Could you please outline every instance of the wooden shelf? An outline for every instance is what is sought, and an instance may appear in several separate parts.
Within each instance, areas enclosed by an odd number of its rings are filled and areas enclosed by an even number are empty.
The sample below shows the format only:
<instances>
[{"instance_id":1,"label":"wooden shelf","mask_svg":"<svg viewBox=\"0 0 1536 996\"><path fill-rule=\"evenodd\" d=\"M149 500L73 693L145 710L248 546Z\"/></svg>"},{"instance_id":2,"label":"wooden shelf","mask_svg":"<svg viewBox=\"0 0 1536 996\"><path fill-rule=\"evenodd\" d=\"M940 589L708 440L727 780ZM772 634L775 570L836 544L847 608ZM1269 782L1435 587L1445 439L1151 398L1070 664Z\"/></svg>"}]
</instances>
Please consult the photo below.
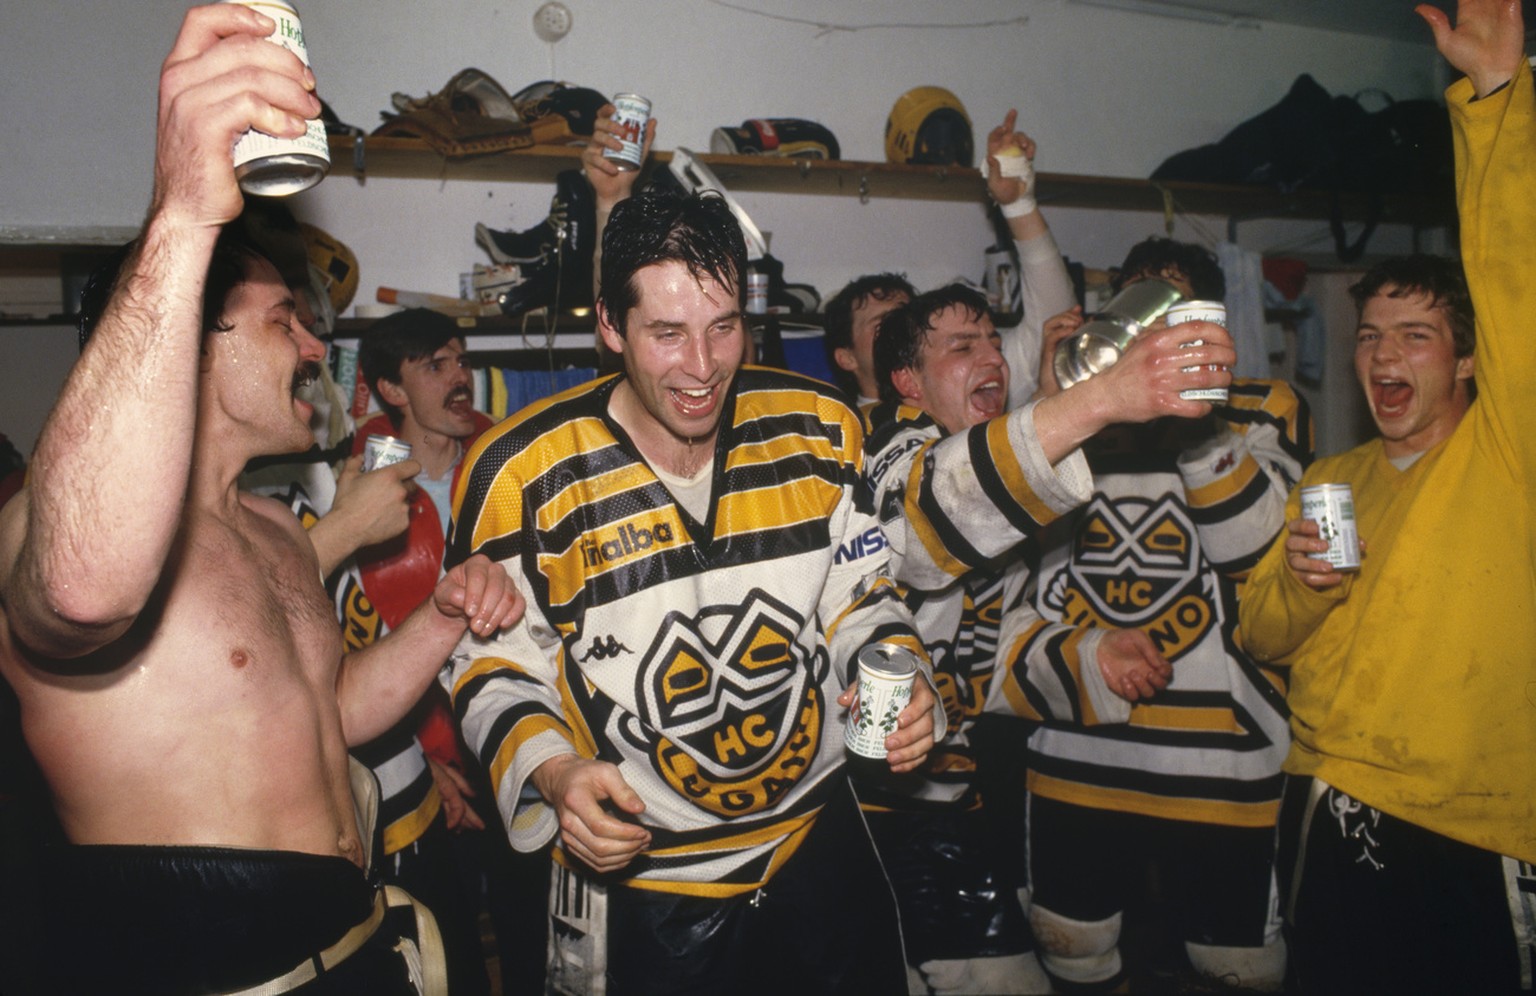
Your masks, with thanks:
<instances>
[{"instance_id":1,"label":"wooden shelf","mask_svg":"<svg viewBox=\"0 0 1536 996\"><path fill-rule=\"evenodd\" d=\"M982 174L975 169L845 161L819 161L705 154L698 156L730 191L983 203L987 194ZM1326 221L1332 214L1332 197L1315 189L1286 194L1263 187L1216 185L1043 172L1038 175L1037 196L1044 206L1163 213L1166 193L1177 211L1240 220L1265 218ZM579 147L537 146L518 151L447 159L419 139L367 137L359 141L339 136L331 139L331 180L368 177L552 184L558 172L579 167ZM13 248L33 259L78 248L114 247L138 234L134 228L0 228L0 247ZM1454 204L1414 198L1390 197L1384 203L1381 221L1424 227L1446 226L1454 220ZM1365 219L1369 206L1362 195L1344 195L1340 202L1347 221ZM657 151L651 156L656 164L670 162L671 152ZM0 265L16 265L13 259L0 261Z\"/></svg>"},{"instance_id":2,"label":"wooden shelf","mask_svg":"<svg viewBox=\"0 0 1536 996\"><path fill-rule=\"evenodd\" d=\"M974 201L986 194L979 171L955 167L928 167L837 161L794 160L752 156L698 155L698 160L708 166L729 190L801 194L841 195L921 199ZM580 148L567 146L536 146L524 150L447 159L416 138L364 138L360 155L354 139L332 138L330 178L378 176L391 178L472 180L490 182L552 182L559 172L580 167ZM651 155L653 165L669 163L673 154L659 150Z\"/></svg>"},{"instance_id":3,"label":"wooden shelf","mask_svg":"<svg viewBox=\"0 0 1536 996\"><path fill-rule=\"evenodd\" d=\"M699 155L698 160L708 166L728 191L784 194L985 203L986 191L983 175L975 169L845 161L794 160L752 156ZM1166 211L1227 218L1229 233L1239 222L1262 219L1322 221L1330 219L1334 205L1330 193L1310 190L1285 193L1263 187L1216 185L1041 172L1036 193L1041 204L1056 208L1162 213ZM340 137L331 139L331 182L368 177L552 184L558 172L579 167L580 148L569 146L537 146L518 151L448 159L419 139L369 137L358 140ZM68 257L80 251L100 254L136 235L136 230L120 228L23 228L0 228L0 273L61 272ZM1379 221L1422 229L1452 226L1456 214L1450 200L1390 197L1383 204ZM1347 194L1339 199L1345 222L1358 223L1370 215L1367 197ZM482 334L521 336L521 329L493 325L479 329ZM653 152L651 169L672 159L670 151ZM528 338L543 340L542 332Z\"/></svg>"},{"instance_id":4,"label":"wooden shelf","mask_svg":"<svg viewBox=\"0 0 1536 996\"><path fill-rule=\"evenodd\" d=\"M830 196L981 202L986 198L985 181L978 170L959 167L912 166L850 161L820 161L702 154L698 156L728 190ZM1164 212L1166 192L1179 212L1243 219L1258 218L1325 220L1332 214L1332 198L1326 191L1299 191L1287 194L1261 187L1216 185L1041 172L1036 193L1042 205L1105 210ZM580 148L541 146L511 152L447 159L416 138L362 138L360 153L353 139L332 138L332 179L368 177L552 183L560 171L579 167ZM1446 225L1453 216L1453 205L1408 198L1388 198L1380 221L1427 227ZM1346 220L1364 219L1368 201L1361 195L1346 195L1340 199ZM651 156L656 164L669 162L672 153L660 150Z\"/></svg>"},{"instance_id":5,"label":"wooden shelf","mask_svg":"<svg viewBox=\"0 0 1536 996\"><path fill-rule=\"evenodd\" d=\"M1178 212L1226 217L1233 220L1269 219L1329 220L1333 214L1334 196L1326 191L1304 190L1287 193L1259 186L1223 185L1041 173L1037 183L1037 195L1042 205L1112 210L1164 212L1166 191ZM1446 226L1454 219L1454 203L1396 196L1383 199L1380 223L1407 224L1420 228ZM1345 193L1338 198L1345 221L1359 222L1369 215L1369 199L1363 195Z\"/></svg>"}]
</instances>

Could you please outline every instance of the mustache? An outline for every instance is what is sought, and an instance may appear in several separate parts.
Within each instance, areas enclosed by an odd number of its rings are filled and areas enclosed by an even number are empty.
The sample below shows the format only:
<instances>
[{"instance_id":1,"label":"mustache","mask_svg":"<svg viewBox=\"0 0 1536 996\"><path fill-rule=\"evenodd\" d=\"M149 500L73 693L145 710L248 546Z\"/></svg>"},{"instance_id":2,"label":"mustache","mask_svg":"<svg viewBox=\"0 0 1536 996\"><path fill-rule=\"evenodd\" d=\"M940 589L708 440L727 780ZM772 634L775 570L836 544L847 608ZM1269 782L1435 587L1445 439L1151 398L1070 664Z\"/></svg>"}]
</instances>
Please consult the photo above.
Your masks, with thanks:
<instances>
[{"instance_id":1,"label":"mustache","mask_svg":"<svg viewBox=\"0 0 1536 996\"><path fill-rule=\"evenodd\" d=\"M451 405L461 400L467 401L472 400L472 392L466 387L458 387L449 392L444 401L444 405Z\"/></svg>"}]
</instances>

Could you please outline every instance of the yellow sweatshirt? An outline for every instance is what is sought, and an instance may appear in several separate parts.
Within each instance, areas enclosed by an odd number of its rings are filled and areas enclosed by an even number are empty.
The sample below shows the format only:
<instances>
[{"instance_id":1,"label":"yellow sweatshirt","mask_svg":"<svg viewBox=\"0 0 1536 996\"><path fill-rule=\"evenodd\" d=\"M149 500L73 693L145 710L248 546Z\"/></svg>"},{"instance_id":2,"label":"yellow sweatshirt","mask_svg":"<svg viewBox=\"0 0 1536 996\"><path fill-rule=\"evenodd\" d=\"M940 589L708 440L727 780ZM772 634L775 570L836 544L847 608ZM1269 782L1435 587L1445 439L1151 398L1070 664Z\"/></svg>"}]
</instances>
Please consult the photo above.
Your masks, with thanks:
<instances>
[{"instance_id":1,"label":"yellow sweatshirt","mask_svg":"<svg viewBox=\"0 0 1536 996\"><path fill-rule=\"evenodd\" d=\"M1478 847L1536 862L1536 486L1536 148L1536 100L1530 68L1523 63L1512 84L1476 102L1469 81L1461 80L1446 91L1455 132L1463 260L1477 314L1476 376L1480 395L1451 436L1401 473L1386 460L1379 440L1312 465L1301 483L1348 482L1354 487L1358 530L1369 548L1360 572L1339 587L1318 593L1302 585L1285 565L1283 535L1255 569L1240 604L1241 639L1254 657L1291 665L1292 746L1285 770L1314 776L1393 816ZM1286 519L1299 515L1298 493L1292 492Z\"/></svg>"}]
</instances>

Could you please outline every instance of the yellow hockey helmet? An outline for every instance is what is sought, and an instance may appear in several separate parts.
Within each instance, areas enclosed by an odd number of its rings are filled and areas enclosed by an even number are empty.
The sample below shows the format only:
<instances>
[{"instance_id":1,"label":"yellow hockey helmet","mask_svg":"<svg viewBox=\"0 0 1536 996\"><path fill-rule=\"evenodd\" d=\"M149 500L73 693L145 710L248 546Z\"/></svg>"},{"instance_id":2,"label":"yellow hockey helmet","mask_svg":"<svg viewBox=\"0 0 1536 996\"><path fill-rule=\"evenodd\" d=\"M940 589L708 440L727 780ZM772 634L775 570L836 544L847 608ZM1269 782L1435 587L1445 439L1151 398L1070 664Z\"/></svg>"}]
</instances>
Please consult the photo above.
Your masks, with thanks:
<instances>
[{"instance_id":1,"label":"yellow hockey helmet","mask_svg":"<svg viewBox=\"0 0 1536 996\"><path fill-rule=\"evenodd\" d=\"M357 259L349 247L324 230L307 223L300 223L298 227L303 237L310 264L323 275L325 289L337 314L341 314L351 302L358 288L359 280Z\"/></svg>"},{"instance_id":2,"label":"yellow hockey helmet","mask_svg":"<svg viewBox=\"0 0 1536 996\"><path fill-rule=\"evenodd\" d=\"M885 145L887 162L900 164L957 165L973 166L974 146L971 121L959 99L949 90L935 86L921 86L908 91L898 98L886 122Z\"/></svg>"}]
</instances>

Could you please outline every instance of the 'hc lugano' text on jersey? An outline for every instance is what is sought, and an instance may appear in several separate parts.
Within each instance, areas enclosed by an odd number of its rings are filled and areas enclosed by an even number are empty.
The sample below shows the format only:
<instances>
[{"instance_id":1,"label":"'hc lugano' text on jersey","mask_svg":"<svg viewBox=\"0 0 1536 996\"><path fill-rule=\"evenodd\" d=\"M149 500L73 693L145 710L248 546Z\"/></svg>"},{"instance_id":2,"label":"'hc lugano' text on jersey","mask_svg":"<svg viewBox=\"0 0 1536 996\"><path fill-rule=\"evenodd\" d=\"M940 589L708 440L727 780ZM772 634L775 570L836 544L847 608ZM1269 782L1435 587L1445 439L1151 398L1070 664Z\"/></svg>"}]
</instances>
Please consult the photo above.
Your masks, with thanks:
<instances>
[{"instance_id":1,"label":"'hc lugano' text on jersey","mask_svg":"<svg viewBox=\"0 0 1536 996\"><path fill-rule=\"evenodd\" d=\"M493 640L465 639L447 678L468 741L490 772L514 845L531 850L556 833L554 813L527 778L543 761L568 752L612 762L647 804L640 821L652 832L652 848L624 870L626 885L714 897L750 891L767 881L799 845L843 769L844 719L836 702L860 646L883 639L920 650L909 615L897 596L861 472L863 437L857 417L820 381L751 367L739 372L722 412L708 522L697 522L672 498L607 410L618 377L594 381L524 410L481 438L456 497L450 564L480 552L503 564L529 600L524 622Z\"/></svg>"},{"instance_id":2,"label":"'hc lugano' text on jersey","mask_svg":"<svg viewBox=\"0 0 1536 996\"><path fill-rule=\"evenodd\" d=\"M1169 687L1130 706L1126 723L1087 726L1077 722L1048 722L1031 737L1030 792L1080 806L1227 826L1271 827L1277 815L1288 736L1282 673L1262 668L1244 653L1236 634L1239 587L1283 524L1285 497L1311 457L1313 431L1304 401L1284 382L1239 379L1198 442L1187 434L1199 424L1171 419L1133 430L1121 445L1103 433L1088 448L1096 489L1088 504L1041 533L1024 602L1013 612L1037 616L1011 651L1062 668L1099 643L1073 643L1073 638L1109 629L1141 628L1173 666Z\"/></svg>"}]
</instances>

